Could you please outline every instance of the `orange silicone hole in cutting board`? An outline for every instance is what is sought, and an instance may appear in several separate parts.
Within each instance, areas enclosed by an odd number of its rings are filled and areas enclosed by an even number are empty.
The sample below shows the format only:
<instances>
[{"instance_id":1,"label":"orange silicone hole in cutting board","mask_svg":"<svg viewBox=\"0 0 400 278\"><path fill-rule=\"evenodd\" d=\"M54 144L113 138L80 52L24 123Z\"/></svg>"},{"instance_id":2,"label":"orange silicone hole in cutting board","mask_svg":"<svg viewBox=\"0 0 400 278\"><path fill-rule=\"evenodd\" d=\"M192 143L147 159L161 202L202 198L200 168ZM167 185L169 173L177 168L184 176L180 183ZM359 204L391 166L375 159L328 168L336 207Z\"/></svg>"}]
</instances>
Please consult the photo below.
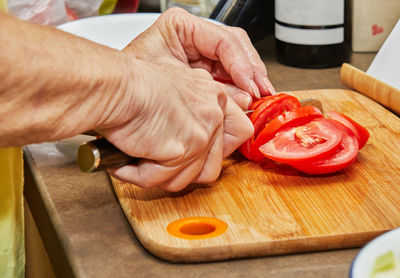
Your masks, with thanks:
<instances>
[{"instance_id":1,"label":"orange silicone hole in cutting board","mask_svg":"<svg viewBox=\"0 0 400 278\"><path fill-rule=\"evenodd\" d=\"M185 218L179 219L170 223L167 227L168 233L178 238L194 240L195 239L204 239L209 238L216 237L224 233L227 229L228 225L223 221L219 219L211 217L189 217Z\"/></svg>"}]
</instances>

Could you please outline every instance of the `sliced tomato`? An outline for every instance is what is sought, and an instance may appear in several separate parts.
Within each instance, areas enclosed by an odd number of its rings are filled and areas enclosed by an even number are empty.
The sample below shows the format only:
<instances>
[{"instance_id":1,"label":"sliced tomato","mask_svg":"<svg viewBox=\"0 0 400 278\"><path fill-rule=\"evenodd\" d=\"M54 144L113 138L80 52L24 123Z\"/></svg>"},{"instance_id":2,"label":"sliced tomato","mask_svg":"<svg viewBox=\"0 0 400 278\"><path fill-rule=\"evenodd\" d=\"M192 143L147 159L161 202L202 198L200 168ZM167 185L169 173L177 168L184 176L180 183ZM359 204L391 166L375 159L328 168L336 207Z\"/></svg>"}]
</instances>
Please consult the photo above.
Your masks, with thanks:
<instances>
[{"instance_id":1,"label":"sliced tomato","mask_svg":"<svg viewBox=\"0 0 400 278\"><path fill-rule=\"evenodd\" d=\"M253 140L254 139L250 138L244 142L239 148L239 152L248 159L251 160L252 160L251 145Z\"/></svg>"},{"instance_id":2,"label":"sliced tomato","mask_svg":"<svg viewBox=\"0 0 400 278\"><path fill-rule=\"evenodd\" d=\"M262 130L251 145L251 150L250 150L253 161L260 161L266 157L261 153L259 149L262 145L266 143L274 137L276 133L285 128L290 127L298 126L306 124L312 121L317 118L322 118L323 116L319 109L311 106L307 106L303 107L300 107L293 110L287 111L279 115L269 122Z\"/></svg>"},{"instance_id":3,"label":"sliced tomato","mask_svg":"<svg viewBox=\"0 0 400 278\"><path fill-rule=\"evenodd\" d=\"M333 111L328 113L328 117L337 121L341 123L351 130L354 134L357 139L359 149L363 148L367 142L370 136L370 135L367 129L356 122L347 116L343 114Z\"/></svg>"},{"instance_id":4,"label":"sliced tomato","mask_svg":"<svg viewBox=\"0 0 400 278\"><path fill-rule=\"evenodd\" d=\"M358 142L356 137L352 131L340 122L336 122L334 119L329 121L333 122L340 132L341 132L342 136L341 144L335 153L330 156L317 161L312 162L308 163L304 162L296 163L292 163L291 166L305 173L310 174L324 174L333 173L343 169L348 166L356 159L358 152Z\"/></svg>"},{"instance_id":5,"label":"sliced tomato","mask_svg":"<svg viewBox=\"0 0 400 278\"><path fill-rule=\"evenodd\" d=\"M262 154L275 161L289 164L294 163L301 163L317 161L318 160L331 155L337 151L342 139L342 133L330 120L323 118L318 118L304 125L290 127L280 131L270 140L259 148Z\"/></svg>"},{"instance_id":6,"label":"sliced tomato","mask_svg":"<svg viewBox=\"0 0 400 278\"><path fill-rule=\"evenodd\" d=\"M254 140L262 127L274 118L286 111L300 107L302 106L298 99L292 96L285 94L276 95L264 97L254 102L249 109L254 111L249 115L250 119L253 123L255 131L252 137L239 147L239 151L248 159L252 160L252 153L251 151Z\"/></svg>"},{"instance_id":7,"label":"sliced tomato","mask_svg":"<svg viewBox=\"0 0 400 278\"><path fill-rule=\"evenodd\" d=\"M285 94L276 94L278 95L269 96L261 98L259 101L254 102L250 109L250 110L254 110L249 117L252 122L254 126L254 134L256 138L261 127L282 113L286 111L301 107L300 101L295 97Z\"/></svg>"},{"instance_id":8,"label":"sliced tomato","mask_svg":"<svg viewBox=\"0 0 400 278\"><path fill-rule=\"evenodd\" d=\"M259 99L254 101L250 107L249 110L256 110L259 105L263 102L266 101L267 98L269 98L269 96L267 97L263 97Z\"/></svg>"}]
</instances>

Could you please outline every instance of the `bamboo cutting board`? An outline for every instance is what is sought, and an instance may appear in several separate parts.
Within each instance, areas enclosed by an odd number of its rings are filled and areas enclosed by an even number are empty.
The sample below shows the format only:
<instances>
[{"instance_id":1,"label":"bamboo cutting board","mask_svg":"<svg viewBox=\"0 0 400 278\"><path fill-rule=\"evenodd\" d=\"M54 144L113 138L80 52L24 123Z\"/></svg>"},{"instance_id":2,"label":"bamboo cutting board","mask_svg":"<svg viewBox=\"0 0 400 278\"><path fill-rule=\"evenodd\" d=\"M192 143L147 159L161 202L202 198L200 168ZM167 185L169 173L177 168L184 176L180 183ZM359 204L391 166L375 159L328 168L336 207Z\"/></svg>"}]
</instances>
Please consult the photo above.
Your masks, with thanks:
<instances>
[{"instance_id":1,"label":"bamboo cutting board","mask_svg":"<svg viewBox=\"0 0 400 278\"><path fill-rule=\"evenodd\" d=\"M271 255L362 246L368 241L386 231L400 226L400 120L390 112L370 99L353 91L345 90L313 90L290 93L301 99L316 98L322 101L325 112L333 110L344 113L360 123L368 129L371 136L366 146L360 152L356 161L346 169L334 174L321 176L306 176L288 166L267 162L260 165L246 160L237 152L224 161L222 173L217 181L208 185L191 185L181 193L170 193L155 189L144 189L112 179L113 186L128 220L143 246L155 255L166 260L184 262L196 262ZM171 235L166 229L171 222L188 217L208 217L221 220L227 225L226 229L220 236L210 237L192 236L199 239L184 239Z\"/></svg>"}]
</instances>

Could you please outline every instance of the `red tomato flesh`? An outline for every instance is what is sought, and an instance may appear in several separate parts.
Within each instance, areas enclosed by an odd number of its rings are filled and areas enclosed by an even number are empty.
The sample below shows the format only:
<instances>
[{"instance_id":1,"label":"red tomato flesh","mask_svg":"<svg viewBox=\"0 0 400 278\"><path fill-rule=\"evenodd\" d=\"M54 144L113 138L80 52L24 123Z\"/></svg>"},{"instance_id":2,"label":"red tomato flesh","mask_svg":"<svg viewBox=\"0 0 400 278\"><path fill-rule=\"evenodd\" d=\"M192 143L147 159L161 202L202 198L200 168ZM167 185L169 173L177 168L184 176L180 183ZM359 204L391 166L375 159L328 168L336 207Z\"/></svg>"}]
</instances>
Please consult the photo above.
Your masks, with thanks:
<instances>
[{"instance_id":1,"label":"red tomato flesh","mask_svg":"<svg viewBox=\"0 0 400 278\"><path fill-rule=\"evenodd\" d=\"M251 150L252 138L250 138L244 142L239 148L239 152L248 159L251 160L252 160Z\"/></svg>"},{"instance_id":2,"label":"red tomato flesh","mask_svg":"<svg viewBox=\"0 0 400 278\"><path fill-rule=\"evenodd\" d=\"M306 106L287 111L279 115L268 123L260 133L254 141L251 146L252 159L255 161L260 161L266 157L259 151L260 146L266 143L274 137L276 133L285 128L290 127L298 126L306 124L312 121L317 118L322 118L323 116L319 109L311 106Z\"/></svg>"},{"instance_id":3,"label":"red tomato flesh","mask_svg":"<svg viewBox=\"0 0 400 278\"><path fill-rule=\"evenodd\" d=\"M254 135L256 138L260 130L265 124L269 122L276 117L286 111L291 110L295 108L301 107L300 101L296 98L292 96L285 94L280 94L271 96L265 97L255 102L250 108L250 110L255 110L249 116L254 126Z\"/></svg>"},{"instance_id":4,"label":"red tomato flesh","mask_svg":"<svg viewBox=\"0 0 400 278\"><path fill-rule=\"evenodd\" d=\"M250 160L253 160L253 155L251 149L252 149L252 145L261 128L265 126L268 122L282 113L289 110L301 107L301 104L298 99L292 96L285 94L276 95L264 97L254 102L249 109L254 110L249 117L252 122L254 126L255 131L252 137L248 139L245 143L240 146L239 150L244 156Z\"/></svg>"},{"instance_id":5,"label":"red tomato flesh","mask_svg":"<svg viewBox=\"0 0 400 278\"><path fill-rule=\"evenodd\" d=\"M363 148L367 142L370 136L370 135L367 129L356 122L352 119L347 116L337 112L333 111L328 113L328 117L337 121L341 123L351 130L354 134L357 139L359 149Z\"/></svg>"},{"instance_id":6,"label":"red tomato flesh","mask_svg":"<svg viewBox=\"0 0 400 278\"><path fill-rule=\"evenodd\" d=\"M290 165L298 170L308 174L324 174L333 173L343 169L350 165L356 158L358 153L358 142L356 137L352 131L340 122L336 122L335 120L331 120L340 131L342 135L341 143L339 147L334 154L330 156L317 161L312 162L308 163L303 162L299 163L291 163Z\"/></svg>"},{"instance_id":7,"label":"red tomato flesh","mask_svg":"<svg viewBox=\"0 0 400 278\"><path fill-rule=\"evenodd\" d=\"M304 125L289 127L280 131L270 140L259 148L259 149L264 156L276 161L289 164L299 162L299 163L312 162L331 155L337 151L342 139L342 133L330 120L323 118L318 118Z\"/></svg>"}]
</instances>

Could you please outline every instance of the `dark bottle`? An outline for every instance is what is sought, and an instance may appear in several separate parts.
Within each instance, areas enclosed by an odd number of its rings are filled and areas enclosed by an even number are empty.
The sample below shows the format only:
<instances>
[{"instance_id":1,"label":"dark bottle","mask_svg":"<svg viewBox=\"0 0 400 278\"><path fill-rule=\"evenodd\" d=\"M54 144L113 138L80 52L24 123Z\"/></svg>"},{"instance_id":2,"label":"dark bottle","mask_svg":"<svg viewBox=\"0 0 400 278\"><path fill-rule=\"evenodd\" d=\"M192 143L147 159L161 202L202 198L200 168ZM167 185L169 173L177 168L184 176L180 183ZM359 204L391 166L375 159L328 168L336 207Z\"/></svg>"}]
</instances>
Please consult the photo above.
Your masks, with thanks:
<instances>
[{"instance_id":1,"label":"dark bottle","mask_svg":"<svg viewBox=\"0 0 400 278\"><path fill-rule=\"evenodd\" d=\"M350 53L351 34L350 13L350 0L275 0L275 35L277 58L279 62L290 66L308 68L323 68L339 66L343 63L347 61Z\"/></svg>"}]
</instances>

